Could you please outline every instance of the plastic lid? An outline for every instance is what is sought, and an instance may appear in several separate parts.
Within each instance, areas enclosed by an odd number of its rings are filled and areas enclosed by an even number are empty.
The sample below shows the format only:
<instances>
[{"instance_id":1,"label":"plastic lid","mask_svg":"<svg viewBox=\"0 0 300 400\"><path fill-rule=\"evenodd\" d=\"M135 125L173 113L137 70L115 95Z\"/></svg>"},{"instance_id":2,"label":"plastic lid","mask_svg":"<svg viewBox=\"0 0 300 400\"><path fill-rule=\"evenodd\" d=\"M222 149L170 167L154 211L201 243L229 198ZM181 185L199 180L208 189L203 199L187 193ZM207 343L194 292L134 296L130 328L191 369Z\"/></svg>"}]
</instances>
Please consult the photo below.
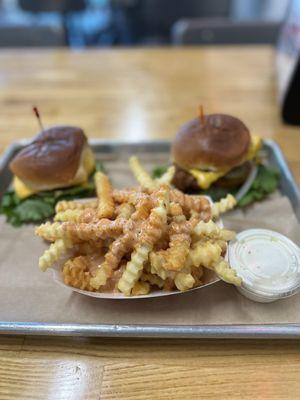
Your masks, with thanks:
<instances>
[{"instance_id":1,"label":"plastic lid","mask_svg":"<svg viewBox=\"0 0 300 400\"><path fill-rule=\"evenodd\" d=\"M300 286L300 251L298 246L285 236L273 231L262 229L251 229L242 232L237 235L236 240L230 243L228 253L229 261L232 267L242 279L242 288L246 289L251 292L265 297L277 299L289 296L299 290Z\"/></svg>"}]
</instances>

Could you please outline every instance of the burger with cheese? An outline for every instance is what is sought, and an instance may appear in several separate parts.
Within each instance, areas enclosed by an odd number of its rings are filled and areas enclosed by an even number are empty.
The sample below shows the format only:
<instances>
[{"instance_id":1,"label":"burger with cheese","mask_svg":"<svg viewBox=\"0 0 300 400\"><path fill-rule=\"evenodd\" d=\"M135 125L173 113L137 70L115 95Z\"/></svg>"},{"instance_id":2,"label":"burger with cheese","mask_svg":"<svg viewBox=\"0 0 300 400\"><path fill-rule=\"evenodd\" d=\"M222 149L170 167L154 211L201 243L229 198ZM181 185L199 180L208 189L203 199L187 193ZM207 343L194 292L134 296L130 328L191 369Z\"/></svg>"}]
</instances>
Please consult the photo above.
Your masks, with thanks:
<instances>
[{"instance_id":1,"label":"burger with cheese","mask_svg":"<svg viewBox=\"0 0 300 400\"><path fill-rule=\"evenodd\" d=\"M249 130L241 120L232 116L223 114L211 114L193 119L182 126L179 130L173 142L171 150L172 158L174 164L176 168L173 184L181 190L190 193L196 193L200 191L211 191L212 188L219 188L221 193L223 194L222 188L226 191L233 191L240 187L247 179L251 170L251 166L255 159L262 144L261 137L250 135Z\"/></svg>"},{"instance_id":2,"label":"burger with cheese","mask_svg":"<svg viewBox=\"0 0 300 400\"><path fill-rule=\"evenodd\" d=\"M85 183L88 179L95 167L95 162L94 155L87 142L87 139L82 129L70 126L56 126L47 129L38 134L32 143L21 150L10 163L10 168L14 176L13 182L15 191L18 197L22 199L38 192L68 187Z\"/></svg>"},{"instance_id":3,"label":"burger with cheese","mask_svg":"<svg viewBox=\"0 0 300 400\"><path fill-rule=\"evenodd\" d=\"M83 130L77 127L69 126L55 126L44 130L36 136L34 140L20 151L10 162L10 169L13 174L13 182L12 189L5 193L1 200L0 213L5 214L8 222L16 226L30 222L41 221L53 215L55 206L57 202L64 199L68 200L94 196L95 190L93 180L89 179L95 168L95 158L92 150L89 146Z\"/></svg>"}]
</instances>

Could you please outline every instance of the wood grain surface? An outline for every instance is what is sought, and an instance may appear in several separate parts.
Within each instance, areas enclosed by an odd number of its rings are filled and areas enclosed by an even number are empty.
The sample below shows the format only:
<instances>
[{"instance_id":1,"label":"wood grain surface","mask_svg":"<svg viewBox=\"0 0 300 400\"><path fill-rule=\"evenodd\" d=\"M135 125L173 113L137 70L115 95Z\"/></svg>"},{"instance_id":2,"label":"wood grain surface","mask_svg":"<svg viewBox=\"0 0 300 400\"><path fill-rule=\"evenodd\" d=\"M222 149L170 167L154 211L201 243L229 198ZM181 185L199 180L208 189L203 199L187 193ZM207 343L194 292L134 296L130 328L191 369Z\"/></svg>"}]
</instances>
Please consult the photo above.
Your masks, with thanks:
<instances>
[{"instance_id":1,"label":"wood grain surface","mask_svg":"<svg viewBox=\"0 0 300 400\"><path fill-rule=\"evenodd\" d=\"M32 105L38 105L45 125L66 123L81 126L90 137L101 137L140 140L155 138L172 138L180 124L195 116L199 104L203 104L206 113L217 112L230 113L241 118L253 132L276 140L281 146L295 175L300 183L300 129L281 124L277 103L274 70L274 53L270 47L235 47L216 48L138 49L95 50L70 52L65 50L0 51L0 152L17 139L33 136L37 131L37 124L31 112ZM26 337L11 337L1 336L0 341L0 399L110 400L183 399L294 399L300 398L300 341L266 341L150 340Z\"/></svg>"},{"instance_id":2,"label":"wood grain surface","mask_svg":"<svg viewBox=\"0 0 300 400\"><path fill-rule=\"evenodd\" d=\"M300 181L300 128L282 125L276 96L274 52L270 47L240 47L217 48L135 49L97 50L69 52L65 50L0 51L0 152L10 143L16 139L33 136L37 132L38 127L31 110L32 105L38 105L45 125L66 123L81 126L90 137L119 138L131 140L143 140L153 138L172 138L181 124L196 115L199 104L203 104L206 113L217 112L230 113L242 119L249 127L251 131L265 137L273 138L281 145L295 175Z\"/></svg>"},{"instance_id":3,"label":"wood grain surface","mask_svg":"<svg viewBox=\"0 0 300 400\"><path fill-rule=\"evenodd\" d=\"M300 342L253 341L171 340L150 340L70 338L39 338L35 337L17 338L2 337L0 343L0 400L25 399L78 400L130 400L159 399L163 400L176 399L253 399L270 400L299 398L300 388L299 376L300 356Z\"/></svg>"}]
</instances>

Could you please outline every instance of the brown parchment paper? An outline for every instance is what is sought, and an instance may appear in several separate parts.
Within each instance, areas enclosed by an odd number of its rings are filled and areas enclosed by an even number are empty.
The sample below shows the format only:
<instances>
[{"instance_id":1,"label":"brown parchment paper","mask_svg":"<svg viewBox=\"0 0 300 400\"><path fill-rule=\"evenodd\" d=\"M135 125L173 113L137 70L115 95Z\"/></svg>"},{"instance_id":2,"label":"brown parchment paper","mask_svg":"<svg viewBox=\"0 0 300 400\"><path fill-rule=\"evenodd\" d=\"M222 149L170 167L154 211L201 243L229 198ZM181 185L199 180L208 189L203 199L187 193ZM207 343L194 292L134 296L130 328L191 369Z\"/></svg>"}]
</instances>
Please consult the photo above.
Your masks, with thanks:
<instances>
[{"instance_id":1,"label":"brown parchment paper","mask_svg":"<svg viewBox=\"0 0 300 400\"><path fill-rule=\"evenodd\" d=\"M4 218L0 217L0 320L5 321L107 324L175 324L195 325L210 324L300 323L300 294L273 303L263 304L253 302L240 295L235 288L222 282L193 292L159 298L131 300L108 300L86 297L59 286L52 280L52 271L40 272L38 268L38 258L46 248L45 244L34 235L34 226L14 228L4 222ZM225 226L238 231L256 227L272 229L285 234L299 245L300 235L299 225L287 198L277 193L268 199L251 207L245 211L235 210L224 217ZM103 155L99 156L104 162L116 187L123 187L134 184L134 180L131 176L127 166L127 153L111 156ZM154 154L141 156L148 168L167 161L167 155Z\"/></svg>"}]
</instances>

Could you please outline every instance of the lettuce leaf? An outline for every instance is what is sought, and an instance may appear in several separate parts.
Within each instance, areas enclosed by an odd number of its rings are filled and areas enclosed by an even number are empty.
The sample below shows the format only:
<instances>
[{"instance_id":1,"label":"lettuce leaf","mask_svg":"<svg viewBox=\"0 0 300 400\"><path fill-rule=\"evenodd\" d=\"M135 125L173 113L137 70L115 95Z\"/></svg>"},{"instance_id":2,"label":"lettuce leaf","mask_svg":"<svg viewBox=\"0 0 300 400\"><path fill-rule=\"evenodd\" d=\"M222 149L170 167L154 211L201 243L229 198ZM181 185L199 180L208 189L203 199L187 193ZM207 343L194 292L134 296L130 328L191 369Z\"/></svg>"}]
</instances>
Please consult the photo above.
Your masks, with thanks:
<instances>
[{"instance_id":1,"label":"lettuce leaf","mask_svg":"<svg viewBox=\"0 0 300 400\"><path fill-rule=\"evenodd\" d=\"M167 171L168 167L168 166L163 165L165 166L159 166L155 167L152 171L152 175L151 175L153 179L159 178Z\"/></svg>"},{"instance_id":2,"label":"lettuce leaf","mask_svg":"<svg viewBox=\"0 0 300 400\"><path fill-rule=\"evenodd\" d=\"M279 184L280 174L278 170L272 167L260 164L258 168L258 173L249 190L239 201L238 204L241 207L248 206L254 202L262 199L276 190Z\"/></svg>"}]
</instances>

